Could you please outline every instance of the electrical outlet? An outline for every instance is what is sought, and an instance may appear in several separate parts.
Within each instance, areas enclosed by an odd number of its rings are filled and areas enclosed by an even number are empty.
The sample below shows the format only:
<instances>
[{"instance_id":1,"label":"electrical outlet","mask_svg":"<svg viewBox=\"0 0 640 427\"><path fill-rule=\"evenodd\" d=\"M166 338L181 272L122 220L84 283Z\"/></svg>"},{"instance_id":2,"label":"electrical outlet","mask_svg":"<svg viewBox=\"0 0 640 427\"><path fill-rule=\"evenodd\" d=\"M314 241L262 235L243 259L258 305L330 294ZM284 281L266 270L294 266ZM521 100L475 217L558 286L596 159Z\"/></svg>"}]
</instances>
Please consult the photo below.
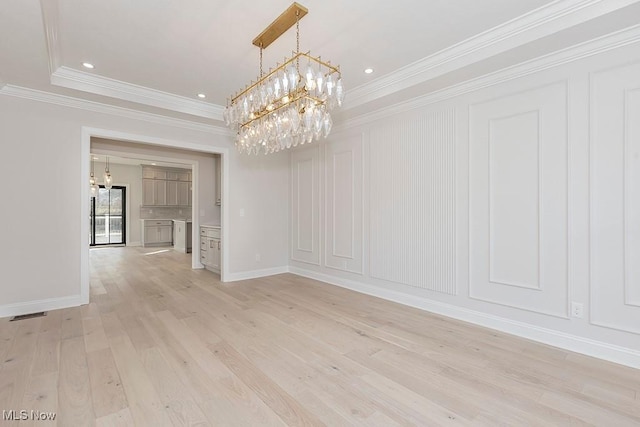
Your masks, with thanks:
<instances>
[{"instance_id":1,"label":"electrical outlet","mask_svg":"<svg viewBox=\"0 0 640 427\"><path fill-rule=\"evenodd\" d=\"M572 302L571 306L571 310L572 316L578 318L582 318L584 313L584 307L582 303L574 302Z\"/></svg>"},{"instance_id":2,"label":"electrical outlet","mask_svg":"<svg viewBox=\"0 0 640 427\"><path fill-rule=\"evenodd\" d=\"M255 256L255 260L256 262L260 262L261 260L261 254L257 253Z\"/></svg>"},{"instance_id":3,"label":"electrical outlet","mask_svg":"<svg viewBox=\"0 0 640 427\"><path fill-rule=\"evenodd\" d=\"M239 213L240 217L244 217L245 215L245 209L243 208L241 208Z\"/></svg>"}]
</instances>

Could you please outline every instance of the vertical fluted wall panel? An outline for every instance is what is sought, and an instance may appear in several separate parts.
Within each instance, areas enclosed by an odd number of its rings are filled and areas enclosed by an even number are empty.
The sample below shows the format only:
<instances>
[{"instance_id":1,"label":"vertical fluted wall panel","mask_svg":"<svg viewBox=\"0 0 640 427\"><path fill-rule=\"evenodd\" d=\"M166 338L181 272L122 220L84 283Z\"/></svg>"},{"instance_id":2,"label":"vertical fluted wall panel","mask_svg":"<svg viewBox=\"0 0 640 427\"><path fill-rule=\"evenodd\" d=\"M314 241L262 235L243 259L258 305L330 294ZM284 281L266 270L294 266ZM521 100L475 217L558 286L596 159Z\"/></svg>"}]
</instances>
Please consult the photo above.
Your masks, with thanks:
<instances>
[{"instance_id":1,"label":"vertical fluted wall panel","mask_svg":"<svg viewBox=\"0 0 640 427\"><path fill-rule=\"evenodd\" d=\"M373 126L370 130L369 170L370 226L370 276L376 278L448 294L456 294L455 271L455 110L446 110L426 113Z\"/></svg>"}]
</instances>

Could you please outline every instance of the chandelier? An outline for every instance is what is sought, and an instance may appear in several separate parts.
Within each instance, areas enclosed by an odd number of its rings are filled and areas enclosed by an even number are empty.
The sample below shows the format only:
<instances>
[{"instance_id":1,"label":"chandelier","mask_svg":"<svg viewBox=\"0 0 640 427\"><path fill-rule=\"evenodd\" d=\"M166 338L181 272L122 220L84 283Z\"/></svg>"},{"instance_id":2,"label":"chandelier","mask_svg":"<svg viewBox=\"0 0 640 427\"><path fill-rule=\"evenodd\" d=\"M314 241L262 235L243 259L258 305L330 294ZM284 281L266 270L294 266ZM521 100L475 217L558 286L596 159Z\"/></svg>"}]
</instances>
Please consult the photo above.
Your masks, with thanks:
<instances>
[{"instance_id":1,"label":"chandelier","mask_svg":"<svg viewBox=\"0 0 640 427\"><path fill-rule=\"evenodd\" d=\"M261 152L269 154L327 137L333 124L330 111L337 106L341 106L345 95L339 67L313 56L308 52L300 52L299 21L309 10L295 2L252 41L260 50L260 74L258 80L248 85L228 101L223 115L226 125L237 132L235 144L240 152L257 154ZM294 23L296 27L296 51L282 63L264 74L262 66L263 50L291 27Z\"/></svg>"}]
</instances>

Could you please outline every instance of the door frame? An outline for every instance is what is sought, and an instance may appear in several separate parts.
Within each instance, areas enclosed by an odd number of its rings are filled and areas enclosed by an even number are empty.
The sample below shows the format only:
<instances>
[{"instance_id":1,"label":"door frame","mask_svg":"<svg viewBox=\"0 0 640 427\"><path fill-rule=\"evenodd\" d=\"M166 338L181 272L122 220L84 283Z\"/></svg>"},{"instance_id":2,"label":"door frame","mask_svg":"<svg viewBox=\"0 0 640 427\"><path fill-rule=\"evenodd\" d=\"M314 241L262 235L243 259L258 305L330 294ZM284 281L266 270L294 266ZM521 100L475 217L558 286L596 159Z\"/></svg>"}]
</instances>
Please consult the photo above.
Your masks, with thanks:
<instances>
[{"instance_id":1,"label":"door frame","mask_svg":"<svg viewBox=\"0 0 640 427\"><path fill-rule=\"evenodd\" d=\"M122 232L123 234L121 243L110 243L102 244L90 243L90 247L94 248L97 247L106 247L116 245L122 245L126 246L128 244L129 234L129 192L128 194L129 186L127 185L121 185L115 184L111 187L117 189L122 189L124 193L123 204L124 203L122 216L124 225ZM92 234L92 240L95 241L95 214L94 217L93 230L90 230ZM95 211L96 198L91 197L91 201L92 209ZM98 184L100 188L106 188L104 184ZM90 217L91 215L91 209L90 211Z\"/></svg>"},{"instance_id":2,"label":"door frame","mask_svg":"<svg viewBox=\"0 0 640 427\"><path fill-rule=\"evenodd\" d=\"M190 142L183 140L172 140L157 137L83 126L81 129L80 174L79 180L81 201L80 226L80 294L81 304L89 304L90 275L89 258L89 247L86 243L86 237L89 232L89 207L87 202L90 193L86 177L90 176L90 149L92 137L111 139L119 141L159 146L166 148L175 148L193 151L221 155L221 199L222 203L221 214L221 232L223 241L229 242L229 205L226 201L229 187L229 148ZM199 237L199 183L196 179L192 184L192 239L195 248ZM225 243L222 247L221 259L221 281L225 283L229 268L229 245ZM199 253L195 249L192 254L192 269L199 269L205 268L195 254ZM180 159L180 163L192 165L193 176L198 176L198 162ZM156 160L176 161L176 159L157 157ZM108 153L99 151L104 154L128 154L124 151ZM151 159L152 156L145 156Z\"/></svg>"}]
</instances>

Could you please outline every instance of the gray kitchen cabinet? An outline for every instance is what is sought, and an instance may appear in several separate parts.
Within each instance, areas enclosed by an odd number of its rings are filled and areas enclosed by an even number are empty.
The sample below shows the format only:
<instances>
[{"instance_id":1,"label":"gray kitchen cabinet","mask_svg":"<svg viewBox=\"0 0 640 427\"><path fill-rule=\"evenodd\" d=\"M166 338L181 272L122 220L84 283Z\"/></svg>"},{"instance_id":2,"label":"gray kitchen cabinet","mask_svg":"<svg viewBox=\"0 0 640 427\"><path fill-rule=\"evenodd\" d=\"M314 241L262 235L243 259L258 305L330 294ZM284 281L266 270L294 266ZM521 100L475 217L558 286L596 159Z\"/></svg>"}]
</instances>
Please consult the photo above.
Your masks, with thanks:
<instances>
[{"instance_id":1,"label":"gray kitchen cabinet","mask_svg":"<svg viewBox=\"0 0 640 427\"><path fill-rule=\"evenodd\" d=\"M178 182L176 181L166 181L167 188L166 189L167 201L167 205L170 206L175 206L179 205L178 200Z\"/></svg>"},{"instance_id":2,"label":"gray kitchen cabinet","mask_svg":"<svg viewBox=\"0 0 640 427\"><path fill-rule=\"evenodd\" d=\"M155 204L157 206L167 206L167 181L163 180L154 180L154 184Z\"/></svg>"},{"instance_id":3,"label":"gray kitchen cabinet","mask_svg":"<svg viewBox=\"0 0 640 427\"><path fill-rule=\"evenodd\" d=\"M200 262L209 270L220 274L221 264L221 254L222 246L220 228L219 226L200 226Z\"/></svg>"},{"instance_id":4,"label":"gray kitchen cabinet","mask_svg":"<svg viewBox=\"0 0 640 427\"><path fill-rule=\"evenodd\" d=\"M180 181L176 182L177 188L176 193L177 191L177 205L182 206L191 206L191 196L190 198L191 190L191 182L187 181Z\"/></svg>"},{"instance_id":5,"label":"gray kitchen cabinet","mask_svg":"<svg viewBox=\"0 0 640 427\"><path fill-rule=\"evenodd\" d=\"M142 235L142 243L144 247L153 246L168 246L172 245L173 237L173 220L155 220L141 219L143 232Z\"/></svg>"},{"instance_id":6,"label":"gray kitchen cabinet","mask_svg":"<svg viewBox=\"0 0 640 427\"><path fill-rule=\"evenodd\" d=\"M191 190L191 172L186 170L143 166L142 180L143 206L179 206L190 207L192 203Z\"/></svg>"}]
</instances>

